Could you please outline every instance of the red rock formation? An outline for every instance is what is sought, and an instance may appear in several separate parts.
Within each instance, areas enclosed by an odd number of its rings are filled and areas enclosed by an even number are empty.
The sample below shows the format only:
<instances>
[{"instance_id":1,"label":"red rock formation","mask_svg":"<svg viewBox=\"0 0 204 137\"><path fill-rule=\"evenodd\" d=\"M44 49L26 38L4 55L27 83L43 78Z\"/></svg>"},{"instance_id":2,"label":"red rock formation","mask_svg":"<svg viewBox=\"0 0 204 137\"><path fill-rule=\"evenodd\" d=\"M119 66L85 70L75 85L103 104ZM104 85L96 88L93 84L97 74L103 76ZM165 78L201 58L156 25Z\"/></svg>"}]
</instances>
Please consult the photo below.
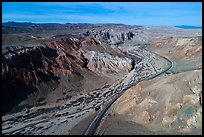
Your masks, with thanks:
<instances>
[{"instance_id":1,"label":"red rock formation","mask_svg":"<svg viewBox=\"0 0 204 137\"><path fill-rule=\"evenodd\" d=\"M64 39L57 41L43 44L46 46L44 46L33 48L28 48L22 49L25 51L17 51L17 52L13 54L12 53L8 53L2 57L5 59L3 60L2 67L3 75L9 73L11 76L16 77L27 84L38 84L43 81L43 77L46 75L49 76L61 73L61 74L68 75L74 73L76 73L81 70L84 63L80 56L81 53L78 52L79 47L78 41L77 41L70 39ZM10 55L12 57L7 57Z\"/></svg>"},{"instance_id":2,"label":"red rock formation","mask_svg":"<svg viewBox=\"0 0 204 137\"><path fill-rule=\"evenodd\" d=\"M56 81L62 76L68 77L74 74L80 75L83 77L84 74L91 71L95 71L96 69L91 70L87 67L89 60L85 58L85 54L90 51L94 51L107 53L103 55L112 56L108 53L110 52L116 55L122 55L110 48L106 47L100 43L101 42L94 38L86 38L81 40L74 38L69 38L65 39L61 39L40 44L42 46L32 47L24 47L20 49L16 48L13 48L17 50L9 51L2 55L2 76L4 80L3 87L3 95L8 97L3 102L3 104L9 104L9 100L16 100L17 103L22 98L26 99L26 95L30 94L29 89L33 88L32 92L33 91L37 91L40 83L52 80ZM118 58L113 57L118 65L123 60L129 63L123 63L119 66L120 70L125 70L131 68L130 61L126 59L126 60ZM111 73L115 68L111 63L110 61L104 66L112 66L114 67L104 67L105 72L109 72L109 68ZM100 60L96 60L95 64L101 64ZM9 81L13 81L14 83L8 84Z\"/></svg>"},{"instance_id":3,"label":"red rock formation","mask_svg":"<svg viewBox=\"0 0 204 137\"><path fill-rule=\"evenodd\" d=\"M61 39L61 40L53 42L44 43L44 45L35 48L33 47L29 47L13 52L9 52L2 55L2 76L4 81L3 84L3 95L7 98L2 101L3 105L3 111L5 112L14 105L21 100L26 98L26 97L30 91L36 91L37 85L43 82L54 80L56 81L58 76L61 75L68 76L74 74L80 74L84 66L84 62L80 55L78 51L79 47L78 41L71 39ZM9 103L11 105L5 105Z\"/></svg>"}]
</instances>

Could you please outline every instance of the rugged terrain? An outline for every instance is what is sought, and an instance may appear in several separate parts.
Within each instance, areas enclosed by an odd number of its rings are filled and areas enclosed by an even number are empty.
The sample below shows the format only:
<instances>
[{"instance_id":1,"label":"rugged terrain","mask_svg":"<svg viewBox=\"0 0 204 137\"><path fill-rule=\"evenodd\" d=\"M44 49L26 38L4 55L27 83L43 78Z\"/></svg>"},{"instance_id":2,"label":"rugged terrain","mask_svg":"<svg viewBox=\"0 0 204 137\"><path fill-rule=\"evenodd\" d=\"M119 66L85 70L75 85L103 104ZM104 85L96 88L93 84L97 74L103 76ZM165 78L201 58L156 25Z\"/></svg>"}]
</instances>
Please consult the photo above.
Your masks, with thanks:
<instances>
[{"instance_id":1,"label":"rugged terrain","mask_svg":"<svg viewBox=\"0 0 204 137\"><path fill-rule=\"evenodd\" d=\"M41 134L45 135L54 134L58 135L75 134L78 129L82 129L77 134L85 134L89 124L94 122L94 117L98 117L110 106L114 103L105 118L111 118L111 120L103 121L100 125L96 134L144 134L189 133L194 125L196 128L191 131L200 133L200 122L202 118L201 99L202 90L201 85L201 71L202 65L201 61L202 41L200 30L193 29L188 30L172 27L154 27L132 26L120 24L45 24L23 23L10 22L2 24L2 70L3 86L2 111L4 116L2 118L2 134ZM180 117L189 112L191 115L182 121ZM120 127L132 127L126 132L120 129ZM178 80L180 79L188 80L189 84ZM182 129L178 123L180 119L183 123ZM114 125L111 129L109 126L109 122ZM177 99L173 100L175 95L177 95ZM166 89L163 85L168 85ZM172 128L168 126L174 124ZM160 73L164 73L159 77ZM135 100L138 100L135 105Z\"/></svg>"},{"instance_id":2,"label":"rugged terrain","mask_svg":"<svg viewBox=\"0 0 204 137\"><path fill-rule=\"evenodd\" d=\"M117 134L125 132L125 134L131 134L131 132L136 134L140 134L140 132L151 131L151 134L202 134L202 104L201 100L202 92L202 77L201 70L193 70L190 71L179 73L166 77L159 77L152 80L142 82L131 88L124 93L113 105L108 113L104 122L101 126L97 134ZM144 126L139 133L133 130L128 132L126 131L130 125L123 129L118 123L123 121L127 123L132 122L139 125L132 126L136 128L142 126ZM115 124L115 126L112 130L112 124ZM116 118L119 117L119 120L112 120ZM114 123L110 121L116 121Z\"/></svg>"},{"instance_id":3,"label":"rugged terrain","mask_svg":"<svg viewBox=\"0 0 204 137\"><path fill-rule=\"evenodd\" d=\"M129 89L115 102L107 113L98 129L96 134L202 134L202 37L169 37L171 38L159 39L149 46L148 45L147 49L165 57L172 61L172 68L155 79L143 81ZM124 126L120 123L123 123L127 126ZM129 127L133 127L130 130Z\"/></svg>"},{"instance_id":4,"label":"rugged terrain","mask_svg":"<svg viewBox=\"0 0 204 137\"><path fill-rule=\"evenodd\" d=\"M174 73L196 69L202 67L202 37L184 37L186 38L178 37L169 37L171 38L163 39L159 39L156 41L150 46L147 49L161 55L169 58L173 63L173 67L171 71Z\"/></svg>"},{"instance_id":5,"label":"rugged terrain","mask_svg":"<svg viewBox=\"0 0 204 137\"><path fill-rule=\"evenodd\" d=\"M114 48L111 53L116 55L112 57L95 38L90 38L83 40L80 43L79 39L73 38L68 38L66 39L62 39L51 42L42 43L42 44L36 47L14 47L10 47L9 51L2 55L3 60L2 64L3 88L3 95L7 97L2 101L3 105L3 112L7 111L15 104L19 101L26 98L32 94L39 93L34 91L42 91L40 98L46 98L48 92L53 92L48 94L50 95L49 102L54 100L52 96L57 95L58 99L60 97L67 96L66 93L72 91L73 89L78 90L92 89L100 87L100 84L96 85L108 79L104 76L98 75L94 72L127 72L131 70L132 66L132 60L124 57L123 53L114 52ZM96 86L86 85L86 83L93 82L88 79L89 77L94 79L99 79L94 85ZM37 95L33 95L32 99L27 99L32 102ZM10 86L9 81L13 81L14 86ZM62 86L64 87L63 91L58 91ZM94 46L97 47L95 51L91 50ZM57 91L59 93L55 93L56 91L51 91L56 89ZM103 50L103 53L98 52ZM98 47L99 51L96 51ZM90 87L92 88L85 88Z\"/></svg>"}]
</instances>

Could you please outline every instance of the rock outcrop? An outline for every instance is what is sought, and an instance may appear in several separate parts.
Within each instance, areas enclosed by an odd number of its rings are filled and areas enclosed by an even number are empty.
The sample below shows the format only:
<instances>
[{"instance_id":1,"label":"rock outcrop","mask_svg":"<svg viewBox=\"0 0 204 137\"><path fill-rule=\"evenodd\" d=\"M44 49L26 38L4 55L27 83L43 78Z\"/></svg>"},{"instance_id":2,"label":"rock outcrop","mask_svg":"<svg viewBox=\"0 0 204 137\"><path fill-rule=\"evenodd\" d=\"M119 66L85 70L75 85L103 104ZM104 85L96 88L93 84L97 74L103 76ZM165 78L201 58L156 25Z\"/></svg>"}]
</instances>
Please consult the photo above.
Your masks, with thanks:
<instances>
[{"instance_id":1,"label":"rock outcrop","mask_svg":"<svg viewBox=\"0 0 204 137\"><path fill-rule=\"evenodd\" d=\"M122 71L124 72L128 72L130 71L132 67L132 63L131 59L125 58L119 58L118 56L114 57L105 53L101 53L94 51L90 51L92 52L89 52L84 55L89 61L87 66L90 70L94 71L103 72L118 72Z\"/></svg>"},{"instance_id":2,"label":"rock outcrop","mask_svg":"<svg viewBox=\"0 0 204 137\"><path fill-rule=\"evenodd\" d=\"M44 83L44 84L49 81L52 81L59 84L61 77L69 77L75 75L79 76L83 79L83 74L87 74L91 71L95 73L100 72L115 72L122 71L126 72L130 70L131 66L131 60L127 58L121 58L117 56L126 56L109 47L102 45L101 42L94 38L76 39L78 38L66 38L55 40L50 41L42 43L38 46L29 47L17 46L10 47L6 53L2 54L2 66L3 88L3 96L7 96L3 101L3 112L7 111L15 104L21 100L27 98L28 95L35 91L38 91L39 88L39 84ZM90 52L92 56L87 56ZM96 51L96 55L91 53L95 53ZM9 106L5 105L9 103Z\"/></svg>"},{"instance_id":3,"label":"rock outcrop","mask_svg":"<svg viewBox=\"0 0 204 137\"><path fill-rule=\"evenodd\" d=\"M161 130L165 131L165 134L201 134L202 132L202 87L201 83L202 79L202 70L191 70L193 71L184 72L172 75L168 77L159 77L148 81L144 81L131 88L124 93L113 105L110 110L109 114L114 115L121 115L129 121L133 121L137 123L141 124L145 126L153 131L157 132Z\"/></svg>"},{"instance_id":4,"label":"rock outcrop","mask_svg":"<svg viewBox=\"0 0 204 137\"><path fill-rule=\"evenodd\" d=\"M111 45L120 45L129 42L134 42L138 44L145 44L150 42L151 40L148 38L147 38L146 34L143 33L142 30L127 29L125 30L119 30L116 28L112 28L110 29L100 29L88 30L87 32L83 33L84 36L88 36L97 38L98 39L104 43Z\"/></svg>"},{"instance_id":5,"label":"rock outcrop","mask_svg":"<svg viewBox=\"0 0 204 137\"><path fill-rule=\"evenodd\" d=\"M169 37L171 38L162 39L158 40L151 45L146 48L161 55L169 58L173 63L173 67L172 72L175 73L176 73L184 71L188 71L193 69L197 69L201 68L202 64L202 37L189 37L185 38L179 37Z\"/></svg>"}]
</instances>

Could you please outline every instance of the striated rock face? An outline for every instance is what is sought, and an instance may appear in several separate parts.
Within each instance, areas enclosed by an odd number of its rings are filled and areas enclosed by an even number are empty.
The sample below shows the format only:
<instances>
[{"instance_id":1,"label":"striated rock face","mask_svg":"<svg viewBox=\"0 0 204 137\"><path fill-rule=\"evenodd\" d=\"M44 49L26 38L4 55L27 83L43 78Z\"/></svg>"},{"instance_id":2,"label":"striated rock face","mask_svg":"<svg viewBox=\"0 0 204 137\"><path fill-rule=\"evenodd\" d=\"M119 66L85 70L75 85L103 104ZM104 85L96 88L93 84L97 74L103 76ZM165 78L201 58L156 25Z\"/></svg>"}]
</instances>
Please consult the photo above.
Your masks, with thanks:
<instances>
[{"instance_id":1,"label":"striated rock face","mask_svg":"<svg viewBox=\"0 0 204 137\"><path fill-rule=\"evenodd\" d=\"M89 52L84 55L89 61L87 66L90 70L94 71L103 72L121 72L119 71L129 72L132 68L131 62L132 63L131 59L125 58L120 58L117 56L114 57L105 53L101 53L93 51L92 51L90 52Z\"/></svg>"},{"instance_id":2,"label":"striated rock face","mask_svg":"<svg viewBox=\"0 0 204 137\"><path fill-rule=\"evenodd\" d=\"M51 81L55 83L60 83L59 79L63 77L69 77L73 75L79 76L81 80L84 76L82 75L89 73L90 71L97 72L108 72L129 71L131 68L131 60L126 58L120 58L117 56L125 56L111 48L106 47L94 38L81 39L73 38L64 38L60 39L46 42L34 47L13 46L8 49L7 53L2 54L2 66L3 88L3 94L6 98L2 100L3 106L3 112L7 111L14 105L18 102L26 98L30 94L34 92L39 90L39 84L46 85L46 82ZM96 55L87 56L91 53L96 53ZM53 85L47 86L52 88ZM110 55L111 52L114 55ZM43 92L45 92L43 88Z\"/></svg>"},{"instance_id":3,"label":"striated rock face","mask_svg":"<svg viewBox=\"0 0 204 137\"><path fill-rule=\"evenodd\" d=\"M171 38L173 37L165 39L158 40L152 44L152 45L148 47L148 49L156 51L157 51L158 53L163 52L161 53L167 55L173 59L180 59L185 58L187 59L192 58L196 58L201 56L202 52L202 37L188 38Z\"/></svg>"},{"instance_id":4,"label":"striated rock face","mask_svg":"<svg viewBox=\"0 0 204 137\"><path fill-rule=\"evenodd\" d=\"M95 39L85 40L80 43L79 39L71 38L69 39L63 39L56 41L44 43L38 47L28 47L14 48L6 53L2 55L2 75L3 77L8 75L16 78L26 83L26 84L30 84L35 85L43 82L45 77L57 76L61 74L67 76L72 74L79 73L84 70L87 66L87 59L82 55L90 50L97 50L97 48L104 52L106 52L105 48L100 45L100 41L96 41ZM92 49L94 44L99 44L93 49ZM80 48L83 46L83 49ZM88 45L90 42L90 46ZM106 55L110 57L112 56ZM128 61L130 60L125 59Z\"/></svg>"},{"instance_id":5,"label":"striated rock face","mask_svg":"<svg viewBox=\"0 0 204 137\"><path fill-rule=\"evenodd\" d=\"M55 83L59 83L59 75L68 76L72 74L79 74L82 69L84 65L84 61L77 54L78 47L77 42L71 39L62 40L55 42L46 43L38 47L27 47L10 51L2 55L2 66L3 88L3 96L5 97L2 101L3 107L2 109L3 113L9 110L20 101L27 98L28 95L38 90L38 85L50 81L55 81Z\"/></svg>"},{"instance_id":6,"label":"striated rock face","mask_svg":"<svg viewBox=\"0 0 204 137\"><path fill-rule=\"evenodd\" d=\"M85 36L89 36L94 37L98 39L104 43L111 45L118 45L132 41L139 43L149 43L151 40L148 38L147 37L145 33L144 35L142 31L132 29L128 30L129 29L121 30L116 29L118 28L114 28L112 29L97 29L85 32L83 35Z\"/></svg>"},{"instance_id":7,"label":"striated rock face","mask_svg":"<svg viewBox=\"0 0 204 137\"><path fill-rule=\"evenodd\" d=\"M162 39L158 40L148 47L147 49L157 53L163 56L167 57L173 62L173 66L172 71L174 73L183 72L181 71L186 71L194 69L198 69L202 67L202 37L189 37L185 38L179 37L180 38L172 37L170 38Z\"/></svg>"},{"instance_id":8,"label":"striated rock face","mask_svg":"<svg viewBox=\"0 0 204 137\"><path fill-rule=\"evenodd\" d=\"M22 49L15 52L10 52L3 55L2 70L2 76L9 75L13 77L15 77L24 82L27 84L31 84L35 85L38 84L43 81L46 76L48 77L53 76L58 73L68 74L77 73L83 66L83 60L81 60L78 56L76 52L77 48L75 43L68 43L72 41L66 41L62 40L57 42L45 43L45 46L37 47L36 48L32 47L27 47Z\"/></svg>"},{"instance_id":9,"label":"striated rock face","mask_svg":"<svg viewBox=\"0 0 204 137\"><path fill-rule=\"evenodd\" d=\"M164 130L168 134L202 134L202 74L202 70L193 70L191 71L178 73L167 77L158 77L154 79L148 81L144 81L132 87L125 92L113 105L110 113L122 115L129 120L143 125L154 131Z\"/></svg>"}]
</instances>

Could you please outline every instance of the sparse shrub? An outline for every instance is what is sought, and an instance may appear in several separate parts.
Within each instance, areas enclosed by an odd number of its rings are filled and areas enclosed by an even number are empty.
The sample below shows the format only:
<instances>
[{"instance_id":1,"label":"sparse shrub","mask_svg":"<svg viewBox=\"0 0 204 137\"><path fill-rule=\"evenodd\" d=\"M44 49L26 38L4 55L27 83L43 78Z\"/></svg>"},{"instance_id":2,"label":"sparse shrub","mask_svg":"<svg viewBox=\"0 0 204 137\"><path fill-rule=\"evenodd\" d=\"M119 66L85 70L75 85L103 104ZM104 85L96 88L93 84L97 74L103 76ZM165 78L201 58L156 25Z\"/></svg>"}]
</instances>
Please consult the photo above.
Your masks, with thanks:
<instances>
[{"instance_id":1,"label":"sparse shrub","mask_svg":"<svg viewBox=\"0 0 204 137\"><path fill-rule=\"evenodd\" d=\"M166 72L166 74L172 74L170 72Z\"/></svg>"},{"instance_id":2,"label":"sparse shrub","mask_svg":"<svg viewBox=\"0 0 204 137\"><path fill-rule=\"evenodd\" d=\"M99 106L95 108L95 111L98 111L100 108L100 106Z\"/></svg>"},{"instance_id":3,"label":"sparse shrub","mask_svg":"<svg viewBox=\"0 0 204 137\"><path fill-rule=\"evenodd\" d=\"M14 106L10 112L12 115L12 113L16 113L22 111L24 107L23 106L19 106L18 105Z\"/></svg>"},{"instance_id":4,"label":"sparse shrub","mask_svg":"<svg viewBox=\"0 0 204 137\"><path fill-rule=\"evenodd\" d=\"M43 102L45 99L45 97L41 97L36 101L39 102Z\"/></svg>"},{"instance_id":5,"label":"sparse shrub","mask_svg":"<svg viewBox=\"0 0 204 137\"><path fill-rule=\"evenodd\" d=\"M46 104L46 102L40 102L35 106L41 106Z\"/></svg>"},{"instance_id":6,"label":"sparse shrub","mask_svg":"<svg viewBox=\"0 0 204 137\"><path fill-rule=\"evenodd\" d=\"M18 105L14 106L10 112L8 113L10 114L19 112L26 108L31 108L31 106L27 104L23 105Z\"/></svg>"}]
</instances>

